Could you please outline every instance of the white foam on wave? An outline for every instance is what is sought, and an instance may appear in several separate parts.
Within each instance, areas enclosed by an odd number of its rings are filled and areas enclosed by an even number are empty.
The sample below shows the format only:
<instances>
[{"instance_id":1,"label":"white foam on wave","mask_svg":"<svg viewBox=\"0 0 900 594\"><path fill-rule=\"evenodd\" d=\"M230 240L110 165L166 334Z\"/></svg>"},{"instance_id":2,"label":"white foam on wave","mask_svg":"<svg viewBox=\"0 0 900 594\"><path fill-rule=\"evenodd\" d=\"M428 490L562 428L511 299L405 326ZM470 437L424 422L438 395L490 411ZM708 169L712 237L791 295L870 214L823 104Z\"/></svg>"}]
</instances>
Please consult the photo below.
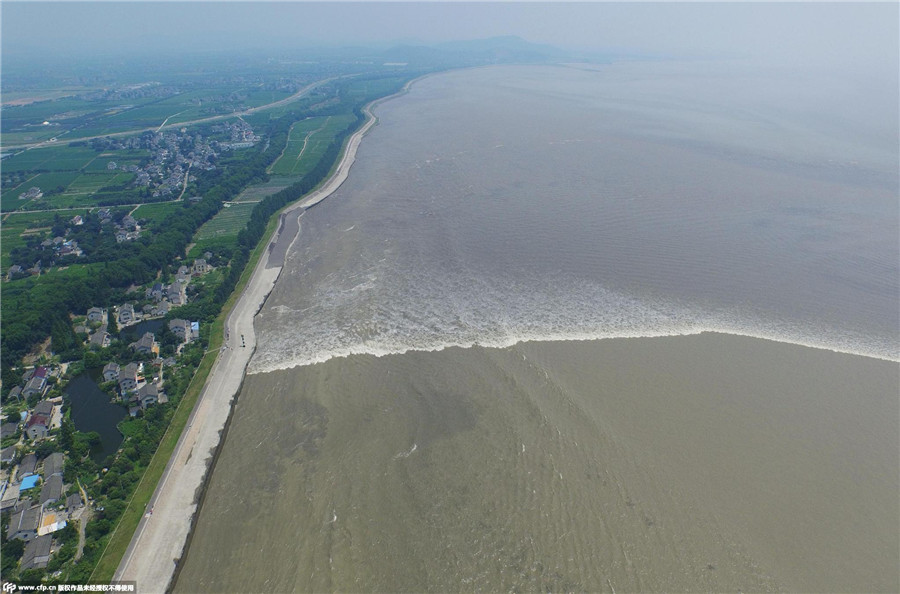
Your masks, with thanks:
<instances>
[{"instance_id":1,"label":"white foam on wave","mask_svg":"<svg viewBox=\"0 0 900 594\"><path fill-rule=\"evenodd\" d=\"M698 307L634 297L589 283L558 279L527 282L506 282L449 276L441 279L421 278L411 273L389 283L367 283L367 291L349 291L338 283L316 290L298 311L275 306L261 313L260 343L247 372L255 374L321 363L333 358L364 354L378 357L415 351L438 351L452 347L473 347L506 348L522 342L587 340L679 336L713 332L751 337L900 362L900 346L895 338L879 338L816 324L771 319L751 312L732 310L702 311Z\"/></svg>"}]
</instances>

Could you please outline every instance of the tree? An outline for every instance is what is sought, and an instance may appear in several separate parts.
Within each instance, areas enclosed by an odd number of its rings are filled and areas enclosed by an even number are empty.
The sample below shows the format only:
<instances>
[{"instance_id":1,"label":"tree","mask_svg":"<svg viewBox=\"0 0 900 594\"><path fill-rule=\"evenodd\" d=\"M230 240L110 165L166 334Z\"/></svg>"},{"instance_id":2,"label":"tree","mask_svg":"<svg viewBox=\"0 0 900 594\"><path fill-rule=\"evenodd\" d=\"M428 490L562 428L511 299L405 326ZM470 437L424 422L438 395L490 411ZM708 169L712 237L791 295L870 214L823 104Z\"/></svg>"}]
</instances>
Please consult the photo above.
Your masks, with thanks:
<instances>
[{"instance_id":1,"label":"tree","mask_svg":"<svg viewBox=\"0 0 900 594\"><path fill-rule=\"evenodd\" d=\"M97 367L101 366L103 362L99 354L95 352L90 350L86 350L83 357L84 367L88 369Z\"/></svg>"},{"instance_id":2,"label":"tree","mask_svg":"<svg viewBox=\"0 0 900 594\"><path fill-rule=\"evenodd\" d=\"M35 454L38 459L43 459L50 455L58 450L56 441L51 440L42 440L35 449Z\"/></svg>"}]
</instances>

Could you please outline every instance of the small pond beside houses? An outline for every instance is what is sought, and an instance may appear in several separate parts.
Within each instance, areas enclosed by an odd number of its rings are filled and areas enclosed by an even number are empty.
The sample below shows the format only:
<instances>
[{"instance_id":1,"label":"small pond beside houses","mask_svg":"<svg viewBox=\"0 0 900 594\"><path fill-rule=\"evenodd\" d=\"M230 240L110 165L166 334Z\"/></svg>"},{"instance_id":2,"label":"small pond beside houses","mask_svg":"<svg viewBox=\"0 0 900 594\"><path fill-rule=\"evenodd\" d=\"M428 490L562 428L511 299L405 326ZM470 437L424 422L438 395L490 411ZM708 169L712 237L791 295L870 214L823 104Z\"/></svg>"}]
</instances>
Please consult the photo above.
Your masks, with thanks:
<instances>
[{"instance_id":1,"label":"small pond beside houses","mask_svg":"<svg viewBox=\"0 0 900 594\"><path fill-rule=\"evenodd\" d=\"M121 405L112 403L108 394L102 391L94 379L89 373L83 373L70 381L66 389L71 407L71 417L76 429L82 432L96 431L100 435L101 447L91 453L91 457L98 463L102 462L106 457L115 453L123 440L123 436L118 429L118 423L128 416L127 410Z\"/></svg>"}]
</instances>

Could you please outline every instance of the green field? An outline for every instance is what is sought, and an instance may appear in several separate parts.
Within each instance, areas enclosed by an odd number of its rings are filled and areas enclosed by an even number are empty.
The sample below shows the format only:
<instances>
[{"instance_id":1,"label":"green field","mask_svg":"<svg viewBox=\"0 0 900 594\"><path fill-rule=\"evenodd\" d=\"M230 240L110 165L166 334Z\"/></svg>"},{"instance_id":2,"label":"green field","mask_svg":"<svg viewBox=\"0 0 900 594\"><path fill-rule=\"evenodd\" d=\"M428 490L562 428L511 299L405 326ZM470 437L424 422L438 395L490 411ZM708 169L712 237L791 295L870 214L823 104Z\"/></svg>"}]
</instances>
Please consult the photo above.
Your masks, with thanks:
<instances>
[{"instance_id":1,"label":"green field","mask_svg":"<svg viewBox=\"0 0 900 594\"><path fill-rule=\"evenodd\" d=\"M236 202L256 202L291 185L297 181L296 178L279 176L271 176L269 181L247 187L233 200Z\"/></svg>"},{"instance_id":2,"label":"green field","mask_svg":"<svg viewBox=\"0 0 900 594\"><path fill-rule=\"evenodd\" d=\"M129 149L131 150L113 151L106 151L97 155L97 158L85 167L85 172L108 172L108 164L111 160L117 164L118 170L128 165L139 165L142 160L151 157L150 150Z\"/></svg>"},{"instance_id":3,"label":"green field","mask_svg":"<svg viewBox=\"0 0 900 594\"><path fill-rule=\"evenodd\" d=\"M57 136L62 131L58 126L36 127L30 127L25 131L2 133L2 143L5 145L14 145L45 141Z\"/></svg>"},{"instance_id":4,"label":"green field","mask_svg":"<svg viewBox=\"0 0 900 594\"><path fill-rule=\"evenodd\" d=\"M79 175L69 186L64 194L67 195L89 194L97 192L100 188L111 185L117 185L125 183L133 179L135 175L127 172L111 171L109 172L87 173Z\"/></svg>"},{"instance_id":5,"label":"green field","mask_svg":"<svg viewBox=\"0 0 900 594\"><path fill-rule=\"evenodd\" d=\"M3 169L8 172L15 171L77 171L86 166L97 157L97 153L92 149L84 147L70 147L61 145L57 146L27 150L3 160Z\"/></svg>"},{"instance_id":6,"label":"green field","mask_svg":"<svg viewBox=\"0 0 900 594\"><path fill-rule=\"evenodd\" d=\"M87 213L87 209L68 211L61 213L24 213L20 214L12 213L4 217L0 226L0 266L4 275L11 264L9 255L14 248L25 245L26 236L30 233L41 233L37 230L49 230L53 223L55 216L59 215L67 220L79 214L83 215Z\"/></svg>"},{"instance_id":7,"label":"green field","mask_svg":"<svg viewBox=\"0 0 900 594\"><path fill-rule=\"evenodd\" d=\"M338 133L346 129L349 124L356 118L350 114L336 116L323 116L306 119L296 123L291 129L284 153L271 168L272 174L288 176L302 176L309 172L316 164L322 155Z\"/></svg>"},{"instance_id":8,"label":"green field","mask_svg":"<svg viewBox=\"0 0 900 594\"><path fill-rule=\"evenodd\" d=\"M22 105L8 105L3 107L2 143L7 146L44 141L56 137L61 142L87 137L158 127L164 123L175 124L260 106L290 97L288 92L222 85L187 90L168 97L145 97L128 99L91 100L68 97ZM47 120L51 125L42 125Z\"/></svg>"},{"instance_id":9,"label":"green field","mask_svg":"<svg viewBox=\"0 0 900 594\"><path fill-rule=\"evenodd\" d=\"M221 211L199 228L194 237L195 243L210 239L236 236L246 225L255 203L243 202L245 203L226 203Z\"/></svg>"},{"instance_id":10,"label":"green field","mask_svg":"<svg viewBox=\"0 0 900 594\"><path fill-rule=\"evenodd\" d=\"M166 217L172 213L184 209L185 201L178 201L176 202L150 203L142 205L136 208L132 215L137 220L148 219L148 224L152 227L162 222Z\"/></svg>"},{"instance_id":11,"label":"green field","mask_svg":"<svg viewBox=\"0 0 900 594\"><path fill-rule=\"evenodd\" d=\"M19 199L20 195L32 187L39 187L46 194L41 200L48 200L46 193L57 189L67 187L73 180L79 176L79 172L55 172L51 173L41 173L30 177L16 187L3 190L0 196L0 210L8 212L20 209L27 209L32 200Z\"/></svg>"}]
</instances>

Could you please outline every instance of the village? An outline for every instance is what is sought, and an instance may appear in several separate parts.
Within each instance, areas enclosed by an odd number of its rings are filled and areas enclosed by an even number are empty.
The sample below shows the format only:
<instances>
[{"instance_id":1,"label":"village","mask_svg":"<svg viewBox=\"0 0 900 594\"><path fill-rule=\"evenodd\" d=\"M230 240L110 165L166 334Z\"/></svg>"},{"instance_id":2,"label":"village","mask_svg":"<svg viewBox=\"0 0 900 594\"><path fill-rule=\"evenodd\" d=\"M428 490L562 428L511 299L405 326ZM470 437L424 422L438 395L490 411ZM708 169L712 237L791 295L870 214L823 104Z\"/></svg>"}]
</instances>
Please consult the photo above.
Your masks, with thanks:
<instances>
[{"instance_id":1,"label":"village","mask_svg":"<svg viewBox=\"0 0 900 594\"><path fill-rule=\"evenodd\" d=\"M53 556L61 553L65 559L80 557L85 543L85 525L94 511L93 502L77 479L66 471L70 462L60 442L70 403L65 385L72 375L72 363L59 363L46 356L25 370L20 384L13 387L7 398L0 433L0 513L10 515L5 537L7 543L18 539L23 545L19 567L20 571L47 568ZM91 307L81 316L72 318L73 329L84 343L87 357L95 356L94 361L112 358L99 370L96 381L112 402L126 409L128 418L138 417L152 407L167 403L165 370L175 366L185 346L200 338L200 324L195 321L165 318L171 308L187 304L189 283L213 270L205 258L197 258L189 265L181 265L171 283L155 282L143 290L142 297L111 308ZM134 330L139 330L137 339L129 341L123 337L134 336Z\"/></svg>"},{"instance_id":2,"label":"village","mask_svg":"<svg viewBox=\"0 0 900 594\"><path fill-rule=\"evenodd\" d=\"M194 177L189 174L190 169L209 171L214 170L221 152L253 146L261 139L242 118L231 122L215 124L208 129L215 139L205 138L198 132L188 132L185 127L175 131L146 132L138 136L122 139L105 137L91 140L91 148L102 151L135 149L150 151L150 157L144 165L131 164L120 165L115 161L108 161L107 168L112 171L118 169L135 174L132 186L149 188L153 198L169 197L182 191L186 182L194 181Z\"/></svg>"}]
</instances>

